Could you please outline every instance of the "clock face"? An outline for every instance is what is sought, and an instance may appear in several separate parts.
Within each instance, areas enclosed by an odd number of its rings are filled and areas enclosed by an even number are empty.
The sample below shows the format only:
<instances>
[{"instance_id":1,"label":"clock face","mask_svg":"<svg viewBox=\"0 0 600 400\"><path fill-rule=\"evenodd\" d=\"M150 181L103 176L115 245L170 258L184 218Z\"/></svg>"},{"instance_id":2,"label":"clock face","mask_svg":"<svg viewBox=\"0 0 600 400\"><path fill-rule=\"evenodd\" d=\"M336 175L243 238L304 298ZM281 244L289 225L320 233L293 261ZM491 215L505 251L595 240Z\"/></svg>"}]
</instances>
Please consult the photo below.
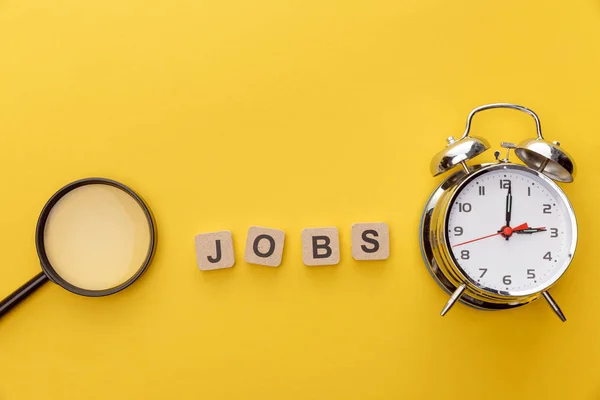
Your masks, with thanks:
<instances>
[{"instance_id":1,"label":"clock face","mask_svg":"<svg viewBox=\"0 0 600 400\"><path fill-rule=\"evenodd\" d=\"M575 248L577 231L574 213L564 193L549 179L528 168L512 164L507 164L476 172L456 193L448 211L446 227L446 237L450 252L462 273L475 285L490 292L516 296L529 295L543 290L555 282L570 264Z\"/></svg>"}]
</instances>

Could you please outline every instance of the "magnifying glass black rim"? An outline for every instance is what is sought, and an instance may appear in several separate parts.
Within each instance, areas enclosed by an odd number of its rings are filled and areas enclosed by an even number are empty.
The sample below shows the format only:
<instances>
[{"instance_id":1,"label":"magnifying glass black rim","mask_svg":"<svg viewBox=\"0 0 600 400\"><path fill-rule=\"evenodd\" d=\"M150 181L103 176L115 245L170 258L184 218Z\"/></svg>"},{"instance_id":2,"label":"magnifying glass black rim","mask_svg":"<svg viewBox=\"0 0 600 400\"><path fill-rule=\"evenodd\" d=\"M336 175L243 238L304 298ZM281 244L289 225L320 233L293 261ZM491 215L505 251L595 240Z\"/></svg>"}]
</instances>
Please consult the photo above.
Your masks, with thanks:
<instances>
[{"instance_id":1,"label":"magnifying glass black rim","mask_svg":"<svg viewBox=\"0 0 600 400\"><path fill-rule=\"evenodd\" d=\"M76 294L92 297L100 297L116 293L128 287L134 282L143 274L150 264L154 255L156 243L156 226L151 212L149 208L139 196L130 188L120 183L110 179L102 178L87 178L75 181L65 186L58 191L51 197L43 208L37 223L36 232L36 246L42 269L49 279L66 289ZM112 186L125 192L133 198L141 207L146 217L150 230L150 246L146 257L142 265L133 276L123 283L117 286L108 289L100 290L90 290L81 288L73 285L65 280L55 271L48 258L45 250L44 235L47 220L52 209L61 198L71 191L82 186L93 184L102 184Z\"/></svg>"}]
</instances>

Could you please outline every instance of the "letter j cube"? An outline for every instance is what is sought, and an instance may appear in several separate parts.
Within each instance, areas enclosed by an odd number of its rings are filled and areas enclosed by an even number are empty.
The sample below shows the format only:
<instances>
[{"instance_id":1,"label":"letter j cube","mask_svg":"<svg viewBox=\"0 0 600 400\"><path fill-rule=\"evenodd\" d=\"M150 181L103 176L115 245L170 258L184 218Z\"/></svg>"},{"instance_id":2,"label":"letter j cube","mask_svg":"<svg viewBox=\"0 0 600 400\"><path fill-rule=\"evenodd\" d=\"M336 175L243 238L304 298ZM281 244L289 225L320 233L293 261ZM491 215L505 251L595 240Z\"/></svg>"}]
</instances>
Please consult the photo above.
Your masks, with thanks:
<instances>
[{"instance_id":1,"label":"letter j cube","mask_svg":"<svg viewBox=\"0 0 600 400\"><path fill-rule=\"evenodd\" d=\"M211 270L229 268L234 266L235 262L234 249L231 231L220 231L216 232L199 234L195 237L195 242L197 263L200 270Z\"/></svg>"}]
</instances>

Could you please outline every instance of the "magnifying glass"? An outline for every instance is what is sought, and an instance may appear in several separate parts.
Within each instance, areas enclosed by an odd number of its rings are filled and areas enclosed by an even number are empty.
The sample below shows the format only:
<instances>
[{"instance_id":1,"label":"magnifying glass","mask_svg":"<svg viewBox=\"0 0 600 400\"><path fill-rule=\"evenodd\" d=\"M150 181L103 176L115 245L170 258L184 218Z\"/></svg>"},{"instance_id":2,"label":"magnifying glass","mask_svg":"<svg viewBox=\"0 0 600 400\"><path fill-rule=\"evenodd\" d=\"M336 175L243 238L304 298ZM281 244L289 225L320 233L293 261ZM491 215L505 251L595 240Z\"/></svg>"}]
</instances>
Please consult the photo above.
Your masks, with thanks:
<instances>
[{"instance_id":1,"label":"magnifying glass","mask_svg":"<svg viewBox=\"0 0 600 400\"><path fill-rule=\"evenodd\" d=\"M156 239L155 223L149 208L135 192L123 184L104 178L87 178L70 183L53 195L42 210L37 225L35 237L37 252L43 270L0 303L0 318L49 280L74 293L85 296L98 297L116 293L128 287L142 275L150 264L155 251Z\"/></svg>"}]
</instances>

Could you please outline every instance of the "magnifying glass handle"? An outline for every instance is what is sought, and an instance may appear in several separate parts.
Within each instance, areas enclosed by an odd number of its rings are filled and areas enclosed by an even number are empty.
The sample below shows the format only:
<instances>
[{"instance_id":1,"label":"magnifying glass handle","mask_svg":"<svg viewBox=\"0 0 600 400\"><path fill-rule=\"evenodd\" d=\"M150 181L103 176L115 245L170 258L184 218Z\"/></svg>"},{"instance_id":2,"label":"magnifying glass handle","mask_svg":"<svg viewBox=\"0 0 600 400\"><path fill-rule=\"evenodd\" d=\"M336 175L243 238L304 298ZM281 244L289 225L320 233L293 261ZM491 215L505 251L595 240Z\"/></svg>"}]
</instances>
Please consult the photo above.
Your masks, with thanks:
<instances>
[{"instance_id":1,"label":"magnifying glass handle","mask_svg":"<svg viewBox=\"0 0 600 400\"><path fill-rule=\"evenodd\" d=\"M36 290L42 285L49 280L47 276L42 272L41 272L35 276L11 294L0 302L0 318Z\"/></svg>"}]
</instances>

